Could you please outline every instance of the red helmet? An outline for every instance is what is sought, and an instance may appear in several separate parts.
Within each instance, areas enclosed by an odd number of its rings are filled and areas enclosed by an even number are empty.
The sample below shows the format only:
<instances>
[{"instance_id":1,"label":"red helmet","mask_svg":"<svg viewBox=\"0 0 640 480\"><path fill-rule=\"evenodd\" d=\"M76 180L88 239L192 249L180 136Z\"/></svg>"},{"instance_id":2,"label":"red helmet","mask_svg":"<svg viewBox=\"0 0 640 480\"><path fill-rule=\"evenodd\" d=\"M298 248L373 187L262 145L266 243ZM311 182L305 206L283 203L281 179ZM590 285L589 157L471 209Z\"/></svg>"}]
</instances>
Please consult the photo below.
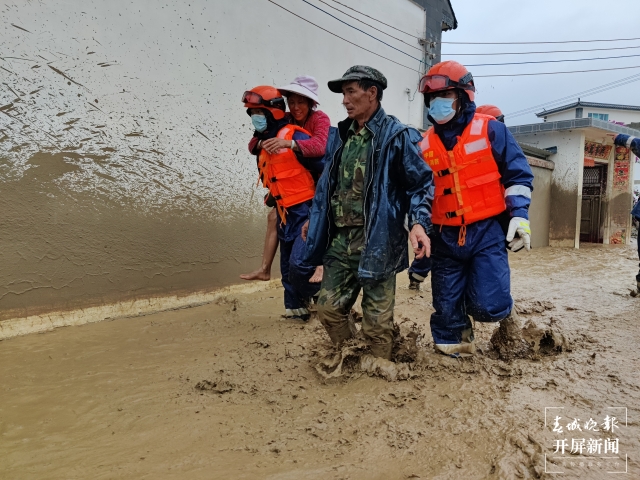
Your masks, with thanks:
<instances>
[{"instance_id":1,"label":"red helmet","mask_svg":"<svg viewBox=\"0 0 640 480\"><path fill-rule=\"evenodd\" d=\"M476 112L480 114L488 115L493 116L497 120L504 123L504 115L500 109L496 106L492 105L484 105L477 107Z\"/></svg>"},{"instance_id":2,"label":"red helmet","mask_svg":"<svg viewBox=\"0 0 640 480\"><path fill-rule=\"evenodd\" d=\"M270 111L276 121L284 118L286 109L285 100L277 89L271 86L258 86L246 91L245 91L242 97L242 101L247 109L255 108L258 109L266 109Z\"/></svg>"},{"instance_id":3,"label":"red helmet","mask_svg":"<svg viewBox=\"0 0 640 480\"><path fill-rule=\"evenodd\" d=\"M466 91L471 101L475 101L475 88L472 74L461 64L455 61L445 61L435 65L424 75L420 81L419 88L420 92L426 95L433 92L448 90L458 88Z\"/></svg>"}]
</instances>

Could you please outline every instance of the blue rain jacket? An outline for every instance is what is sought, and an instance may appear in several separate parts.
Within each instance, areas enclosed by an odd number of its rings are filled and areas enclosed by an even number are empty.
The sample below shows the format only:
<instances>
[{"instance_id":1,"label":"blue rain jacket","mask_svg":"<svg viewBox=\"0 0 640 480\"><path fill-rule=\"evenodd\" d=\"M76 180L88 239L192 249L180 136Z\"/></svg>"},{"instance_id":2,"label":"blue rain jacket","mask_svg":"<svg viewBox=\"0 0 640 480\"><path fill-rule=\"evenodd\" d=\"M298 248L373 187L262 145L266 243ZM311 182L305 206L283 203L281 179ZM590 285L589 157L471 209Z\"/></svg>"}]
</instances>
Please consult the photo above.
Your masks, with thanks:
<instances>
[{"instance_id":1,"label":"blue rain jacket","mask_svg":"<svg viewBox=\"0 0 640 480\"><path fill-rule=\"evenodd\" d=\"M631 215L639 221L640 221L640 200L637 202L636 203L631 212Z\"/></svg>"},{"instance_id":2,"label":"blue rain jacket","mask_svg":"<svg viewBox=\"0 0 640 480\"><path fill-rule=\"evenodd\" d=\"M365 125L373 135L373 146L365 170L364 210L365 246L360 259L358 278L363 283L372 283L386 279L408 267L408 233L404 223L406 218L410 230L415 224L421 224L427 233L431 232L432 171L423 159L418 145L422 138L417 130L403 124L394 117L389 115L380 107ZM335 225L332 215L330 200L336 188L343 145L353 120L347 119L338 124L339 136L330 139L327 148L328 162L317 186L310 213L310 221L304 262L311 265L320 265L334 233Z\"/></svg>"}]
</instances>

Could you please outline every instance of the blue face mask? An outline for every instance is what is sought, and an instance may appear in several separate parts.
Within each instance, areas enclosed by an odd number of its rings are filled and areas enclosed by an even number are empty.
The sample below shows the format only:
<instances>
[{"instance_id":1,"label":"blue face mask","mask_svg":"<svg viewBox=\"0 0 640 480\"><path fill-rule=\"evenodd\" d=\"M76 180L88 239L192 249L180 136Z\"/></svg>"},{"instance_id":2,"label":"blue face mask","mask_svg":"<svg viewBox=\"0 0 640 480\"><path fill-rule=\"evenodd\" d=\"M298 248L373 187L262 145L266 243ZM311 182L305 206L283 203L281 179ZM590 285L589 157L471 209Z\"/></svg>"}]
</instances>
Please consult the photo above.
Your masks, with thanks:
<instances>
[{"instance_id":1,"label":"blue face mask","mask_svg":"<svg viewBox=\"0 0 640 480\"><path fill-rule=\"evenodd\" d=\"M429 111L429 115L439 124L444 124L451 120L455 116L456 112L452 107L455 99L449 98L436 97L430 101Z\"/></svg>"},{"instance_id":2,"label":"blue face mask","mask_svg":"<svg viewBox=\"0 0 640 480\"><path fill-rule=\"evenodd\" d=\"M256 131L260 132L264 132L266 130L267 126L267 120L265 116L261 115L252 115L251 117L252 123Z\"/></svg>"}]
</instances>

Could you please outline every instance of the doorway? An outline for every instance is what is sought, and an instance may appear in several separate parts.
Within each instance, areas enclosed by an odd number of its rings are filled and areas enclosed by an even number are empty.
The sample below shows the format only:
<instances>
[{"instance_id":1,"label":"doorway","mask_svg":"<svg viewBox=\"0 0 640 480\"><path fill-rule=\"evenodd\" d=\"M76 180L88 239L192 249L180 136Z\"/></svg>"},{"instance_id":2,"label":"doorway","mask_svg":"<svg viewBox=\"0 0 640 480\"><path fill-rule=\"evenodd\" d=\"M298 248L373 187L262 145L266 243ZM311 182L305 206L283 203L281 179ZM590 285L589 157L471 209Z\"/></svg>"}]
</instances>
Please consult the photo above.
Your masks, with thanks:
<instances>
[{"instance_id":1,"label":"doorway","mask_svg":"<svg viewBox=\"0 0 640 480\"><path fill-rule=\"evenodd\" d=\"M604 235L604 201L606 194L607 173L608 173L607 165L599 165L592 167L584 167L583 176L581 221L580 226L580 242L597 243L603 243Z\"/></svg>"}]
</instances>

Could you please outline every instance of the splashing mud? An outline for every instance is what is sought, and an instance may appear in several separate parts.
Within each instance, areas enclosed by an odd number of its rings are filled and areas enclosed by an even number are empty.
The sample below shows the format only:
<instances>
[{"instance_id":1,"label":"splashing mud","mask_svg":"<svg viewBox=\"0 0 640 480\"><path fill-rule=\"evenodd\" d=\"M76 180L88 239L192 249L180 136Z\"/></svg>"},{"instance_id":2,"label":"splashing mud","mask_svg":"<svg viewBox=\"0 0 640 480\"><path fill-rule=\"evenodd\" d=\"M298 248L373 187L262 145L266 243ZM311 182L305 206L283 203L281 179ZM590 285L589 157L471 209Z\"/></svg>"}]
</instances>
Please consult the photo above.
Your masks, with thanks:
<instances>
[{"instance_id":1,"label":"splashing mud","mask_svg":"<svg viewBox=\"0 0 640 480\"><path fill-rule=\"evenodd\" d=\"M337 352L316 319L304 323L282 319L282 289L232 296L193 308L56 330L48 333L0 341L0 447L3 478L149 478L330 479L506 479L561 478L549 472L564 471L562 478L597 480L609 477L599 466L580 465L580 456L554 454L556 440L594 437L603 441L612 436L600 427L606 415L617 416L620 466L633 479L640 470L640 389L637 372L640 361L639 299L628 296L638 266L631 249L598 247L579 250L541 249L512 256L513 290L528 355L503 362L490 342L497 325L476 323L477 355L458 359L435 353L429 330L432 297L427 284L418 293L407 288L406 274L400 274L395 316L399 329L393 363L372 358L363 342L356 340ZM568 432L567 424L577 418L581 423L596 418L600 433ZM562 435L552 432L555 416L561 417Z\"/></svg>"}]
</instances>

